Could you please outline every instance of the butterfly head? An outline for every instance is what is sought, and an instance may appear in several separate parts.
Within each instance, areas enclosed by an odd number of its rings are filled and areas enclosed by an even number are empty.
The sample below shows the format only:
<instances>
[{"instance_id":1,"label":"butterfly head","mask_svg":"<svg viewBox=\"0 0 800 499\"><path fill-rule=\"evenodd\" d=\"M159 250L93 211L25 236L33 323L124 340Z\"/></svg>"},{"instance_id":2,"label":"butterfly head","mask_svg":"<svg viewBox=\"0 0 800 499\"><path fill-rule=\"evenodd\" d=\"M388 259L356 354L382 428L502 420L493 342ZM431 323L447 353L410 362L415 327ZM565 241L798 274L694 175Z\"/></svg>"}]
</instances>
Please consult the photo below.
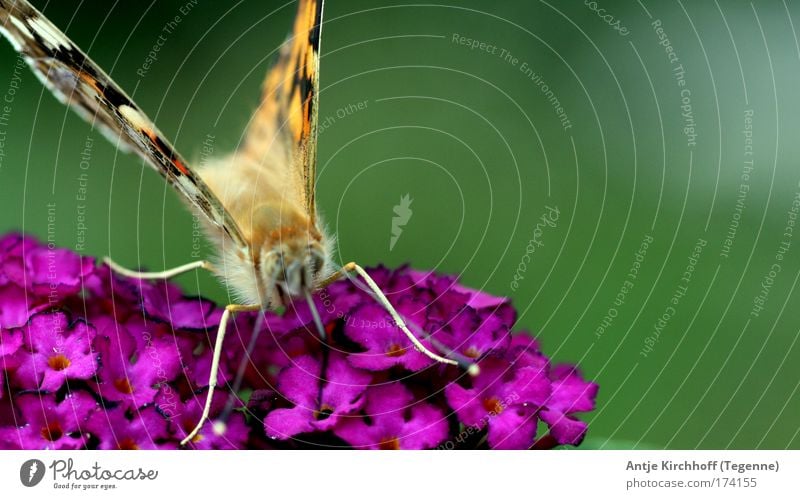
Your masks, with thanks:
<instances>
[{"instance_id":1,"label":"butterfly head","mask_svg":"<svg viewBox=\"0 0 800 499\"><path fill-rule=\"evenodd\" d=\"M293 298L302 296L307 292L313 292L316 284L324 278L329 266L328 254L324 246L320 241L312 240L290 240L272 247L266 247L262 249L261 260L262 264L259 266L260 280L263 295L270 306L274 307L284 305Z\"/></svg>"}]
</instances>

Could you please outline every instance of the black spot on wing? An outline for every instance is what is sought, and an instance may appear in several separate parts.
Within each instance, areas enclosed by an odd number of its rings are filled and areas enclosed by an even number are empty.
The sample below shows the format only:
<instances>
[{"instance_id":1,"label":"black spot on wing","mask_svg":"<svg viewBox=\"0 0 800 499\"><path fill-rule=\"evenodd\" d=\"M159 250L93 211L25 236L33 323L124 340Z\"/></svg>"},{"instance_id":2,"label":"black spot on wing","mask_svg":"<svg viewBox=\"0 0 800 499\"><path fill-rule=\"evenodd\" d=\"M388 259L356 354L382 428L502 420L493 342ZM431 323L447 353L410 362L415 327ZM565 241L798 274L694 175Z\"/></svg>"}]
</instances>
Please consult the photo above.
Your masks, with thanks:
<instances>
[{"instance_id":1,"label":"black spot on wing","mask_svg":"<svg viewBox=\"0 0 800 499\"><path fill-rule=\"evenodd\" d=\"M195 196L194 200L195 200L196 205L201 208L200 209L206 213L211 213L212 209L210 204L208 200L204 197L199 196Z\"/></svg>"},{"instance_id":2,"label":"black spot on wing","mask_svg":"<svg viewBox=\"0 0 800 499\"><path fill-rule=\"evenodd\" d=\"M321 31L321 24L322 14L323 0L316 1L316 9L312 28L309 31L309 44L313 47L315 54L319 52L319 47Z\"/></svg>"},{"instance_id":3,"label":"black spot on wing","mask_svg":"<svg viewBox=\"0 0 800 499\"><path fill-rule=\"evenodd\" d=\"M178 160L177 154L160 136L156 135L152 140L153 140L156 146L170 161L170 166L177 172L176 175L180 175L181 172L171 163L173 163Z\"/></svg>"},{"instance_id":4,"label":"black spot on wing","mask_svg":"<svg viewBox=\"0 0 800 499\"><path fill-rule=\"evenodd\" d=\"M299 93L300 101L304 102L312 95L314 88L314 83L309 71L309 67L297 65L300 69L293 75L293 80L292 84L293 88L296 88Z\"/></svg>"}]
</instances>

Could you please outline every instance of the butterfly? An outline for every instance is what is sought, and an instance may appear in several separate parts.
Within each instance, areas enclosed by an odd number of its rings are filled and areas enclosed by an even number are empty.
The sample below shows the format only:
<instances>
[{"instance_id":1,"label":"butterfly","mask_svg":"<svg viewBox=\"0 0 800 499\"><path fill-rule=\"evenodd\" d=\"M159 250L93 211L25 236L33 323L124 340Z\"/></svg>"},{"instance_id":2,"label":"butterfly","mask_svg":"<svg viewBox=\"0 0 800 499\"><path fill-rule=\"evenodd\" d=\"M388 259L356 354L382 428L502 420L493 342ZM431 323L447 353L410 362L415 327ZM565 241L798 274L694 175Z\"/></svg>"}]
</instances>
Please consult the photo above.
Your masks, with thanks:
<instances>
[{"instance_id":1,"label":"butterfly","mask_svg":"<svg viewBox=\"0 0 800 499\"><path fill-rule=\"evenodd\" d=\"M201 420L182 443L191 442L208 418L227 324L233 313L279 308L297 297L308 300L320 336L325 333L310 294L340 278L355 273L365 281L375 299L384 307L418 350L441 363L460 365L457 361L437 355L420 343L367 272L354 261L335 271L332 261L334 241L321 224L315 205L320 53L323 0L299 0L294 26L264 81L261 102L253 116L238 150L193 169L140 109L111 78L46 17L25 0L0 0L0 31L24 57L37 76L64 103L70 106L123 150L137 154L172 186L192 209L203 216L206 235L216 249L215 260L194 262L161 272L141 272L129 270L106 258L112 269L131 278L166 279L197 268L211 270L231 289L239 302L225 307L217 333L208 390ZM469 370L474 375L478 367L472 365Z\"/></svg>"}]
</instances>

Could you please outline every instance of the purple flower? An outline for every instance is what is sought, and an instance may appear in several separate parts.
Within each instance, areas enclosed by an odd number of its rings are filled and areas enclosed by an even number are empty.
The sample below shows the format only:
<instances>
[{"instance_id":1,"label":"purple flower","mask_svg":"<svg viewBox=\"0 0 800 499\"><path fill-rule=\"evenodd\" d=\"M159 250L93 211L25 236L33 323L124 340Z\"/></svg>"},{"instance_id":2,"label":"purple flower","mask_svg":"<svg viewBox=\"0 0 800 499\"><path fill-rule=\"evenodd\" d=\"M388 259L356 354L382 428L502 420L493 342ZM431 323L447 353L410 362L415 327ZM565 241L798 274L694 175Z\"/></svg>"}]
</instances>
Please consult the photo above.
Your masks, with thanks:
<instances>
[{"instance_id":1,"label":"purple flower","mask_svg":"<svg viewBox=\"0 0 800 499\"><path fill-rule=\"evenodd\" d=\"M277 390L282 396L292 403L294 407L276 409L269 413L263 424L268 437L278 439L287 439L298 434L314 431L325 431L332 428L338 421L341 416L352 413L362 405L364 392L371 379L371 375L349 365L343 356L336 352L330 352L326 363L310 356L303 356L295 360L295 364L285 369L279 376Z\"/></svg>"},{"instance_id":2,"label":"purple flower","mask_svg":"<svg viewBox=\"0 0 800 499\"><path fill-rule=\"evenodd\" d=\"M357 309L347 320L344 327L345 334L351 339L367 350L349 355L349 360L353 366L373 371L380 371L396 366L401 366L412 371L418 371L430 365L434 362L417 350L402 330L396 326L393 320L386 310L376 304L368 302ZM431 345L425 345L430 349Z\"/></svg>"},{"instance_id":3,"label":"purple flower","mask_svg":"<svg viewBox=\"0 0 800 499\"><path fill-rule=\"evenodd\" d=\"M99 441L97 448L102 449L118 450L163 449L178 446L174 438L171 443L167 441L172 437L168 428L168 421L152 405L137 411L133 411L129 414L122 407L108 408L94 412L88 420L85 426L86 430Z\"/></svg>"},{"instance_id":4,"label":"purple flower","mask_svg":"<svg viewBox=\"0 0 800 499\"><path fill-rule=\"evenodd\" d=\"M95 385L98 394L108 401L123 402L125 408L133 409L152 403L162 383L173 381L180 369L180 357L176 352L174 341L164 337L148 338L142 348L138 348L135 340L125 327L107 317L97 322L99 333L94 342L96 350L104 361L98 373L98 381Z\"/></svg>"},{"instance_id":5,"label":"purple flower","mask_svg":"<svg viewBox=\"0 0 800 499\"><path fill-rule=\"evenodd\" d=\"M95 400L85 392L73 392L60 402L56 402L54 395L25 394L17 397L15 403L19 415L17 420L21 426L0 428L0 445L6 449L78 449L83 447L87 441L86 420L97 407Z\"/></svg>"},{"instance_id":6,"label":"purple flower","mask_svg":"<svg viewBox=\"0 0 800 499\"><path fill-rule=\"evenodd\" d=\"M95 336L95 329L81 319L70 325L66 314L62 312L37 313L23 329L25 349L18 350L16 355L19 366L15 373L16 384L25 389L55 391L68 379L90 379L98 369L97 353L92 350L92 342Z\"/></svg>"},{"instance_id":7,"label":"purple flower","mask_svg":"<svg viewBox=\"0 0 800 499\"><path fill-rule=\"evenodd\" d=\"M490 447L498 449L524 449L533 445L537 426L536 410L545 404L550 394L551 387L545 371L532 367L519 367L500 359L489 358L480 363L481 373L472 380L472 388L465 388L456 382L450 384L444 389L448 403L456 412L460 421L465 425L482 429L488 426L488 442Z\"/></svg>"},{"instance_id":8,"label":"purple flower","mask_svg":"<svg viewBox=\"0 0 800 499\"><path fill-rule=\"evenodd\" d=\"M340 424L335 429L335 434L355 448L391 450L408 449L426 449L433 448L447 438L449 426L443 411L430 403L415 400L413 395L400 381L372 387L367 390L364 417L343 417Z\"/></svg>"}]
</instances>

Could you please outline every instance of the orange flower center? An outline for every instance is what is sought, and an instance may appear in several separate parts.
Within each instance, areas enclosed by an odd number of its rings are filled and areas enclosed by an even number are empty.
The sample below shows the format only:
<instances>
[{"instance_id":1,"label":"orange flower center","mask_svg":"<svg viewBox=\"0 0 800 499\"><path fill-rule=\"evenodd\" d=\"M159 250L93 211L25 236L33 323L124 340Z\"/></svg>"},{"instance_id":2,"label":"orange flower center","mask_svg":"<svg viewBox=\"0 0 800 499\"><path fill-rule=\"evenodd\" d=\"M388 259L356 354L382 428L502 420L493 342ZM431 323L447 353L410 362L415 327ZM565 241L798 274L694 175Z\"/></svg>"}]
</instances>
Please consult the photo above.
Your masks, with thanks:
<instances>
[{"instance_id":1,"label":"orange flower center","mask_svg":"<svg viewBox=\"0 0 800 499\"><path fill-rule=\"evenodd\" d=\"M187 435L194 429L195 422L191 420L185 420L181 423L183 423L183 428ZM203 433L198 432L191 440L192 443L197 443L204 439Z\"/></svg>"},{"instance_id":2,"label":"orange flower center","mask_svg":"<svg viewBox=\"0 0 800 499\"><path fill-rule=\"evenodd\" d=\"M133 393L134 389L127 378L124 378L115 380L113 384L118 391L125 394L129 394Z\"/></svg>"},{"instance_id":3,"label":"orange flower center","mask_svg":"<svg viewBox=\"0 0 800 499\"><path fill-rule=\"evenodd\" d=\"M499 415L504 409L504 407L500 401L495 397L492 397L487 399L483 399L483 406L486 411L490 413L494 413L495 415Z\"/></svg>"},{"instance_id":4,"label":"orange flower center","mask_svg":"<svg viewBox=\"0 0 800 499\"><path fill-rule=\"evenodd\" d=\"M470 347L470 348L466 350L465 355L470 358L476 359L480 356L480 352L474 347Z\"/></svg>"},{"instance_id":5,"label":"orange flower center","mask_svg":"<svg viewBox=\"0 0 800 499\"><path fill-rule=\"evenodd\" d=\"M48 365L53 369L57 371L61 371L67 368L71 365L71 361L67 357L62 354L57 354L48 358Z\"/></svg>"},{"instance_id":6,"label":"orange flower center","mask_svg":"<svg viewBox=\"0 0 800 499\"><path fill-rule=\"evenodd\" d=\"M118 450L139 450L139 447L132 438L125 438L118 443Z\"/></svg>"},{"instance_id":7,"label":"orange flower center","mask_svg":"<svg viewBox=\"0 0 800 499\"><path fill-rule=\"evenodd\" d=\"M59 422L54 422L49 425L41 429L41 435L45 440L52 441L56 441L60 439L63 435L63 431Z\"/></svg>"},{"instance_id":8,"label":"orange flower center","mask_svg":"<svg viewBox=\"0 0 800 499\"><path fill-rule=\"evenodd\" d=\"M402 356L405 352L404 348L397 344L391 344L386 350L385 354L390 357L397 357Z\"/></svg>"},{"instance_id":9,"label":"orange flower center","mask_svg":"<svg viewBox=\"0 0 800 499\"><path fill-rule=\"evenodd\" d=\"M400 440L396 437L390 437L392 438L385 439L379 443L379 450L400 450Z\"/></svg>"},{"instance_id":10,"label":"orange flower center","mask_svg":"<svg viewBox=\"0 0 800 499\"><path fill-rule=\"evenodd\" d=\"M314 419L318 421L326 419L332 415L335 410L334 408L324 403L319 410L314 411Z\"/></svg>"}]
</instances>

